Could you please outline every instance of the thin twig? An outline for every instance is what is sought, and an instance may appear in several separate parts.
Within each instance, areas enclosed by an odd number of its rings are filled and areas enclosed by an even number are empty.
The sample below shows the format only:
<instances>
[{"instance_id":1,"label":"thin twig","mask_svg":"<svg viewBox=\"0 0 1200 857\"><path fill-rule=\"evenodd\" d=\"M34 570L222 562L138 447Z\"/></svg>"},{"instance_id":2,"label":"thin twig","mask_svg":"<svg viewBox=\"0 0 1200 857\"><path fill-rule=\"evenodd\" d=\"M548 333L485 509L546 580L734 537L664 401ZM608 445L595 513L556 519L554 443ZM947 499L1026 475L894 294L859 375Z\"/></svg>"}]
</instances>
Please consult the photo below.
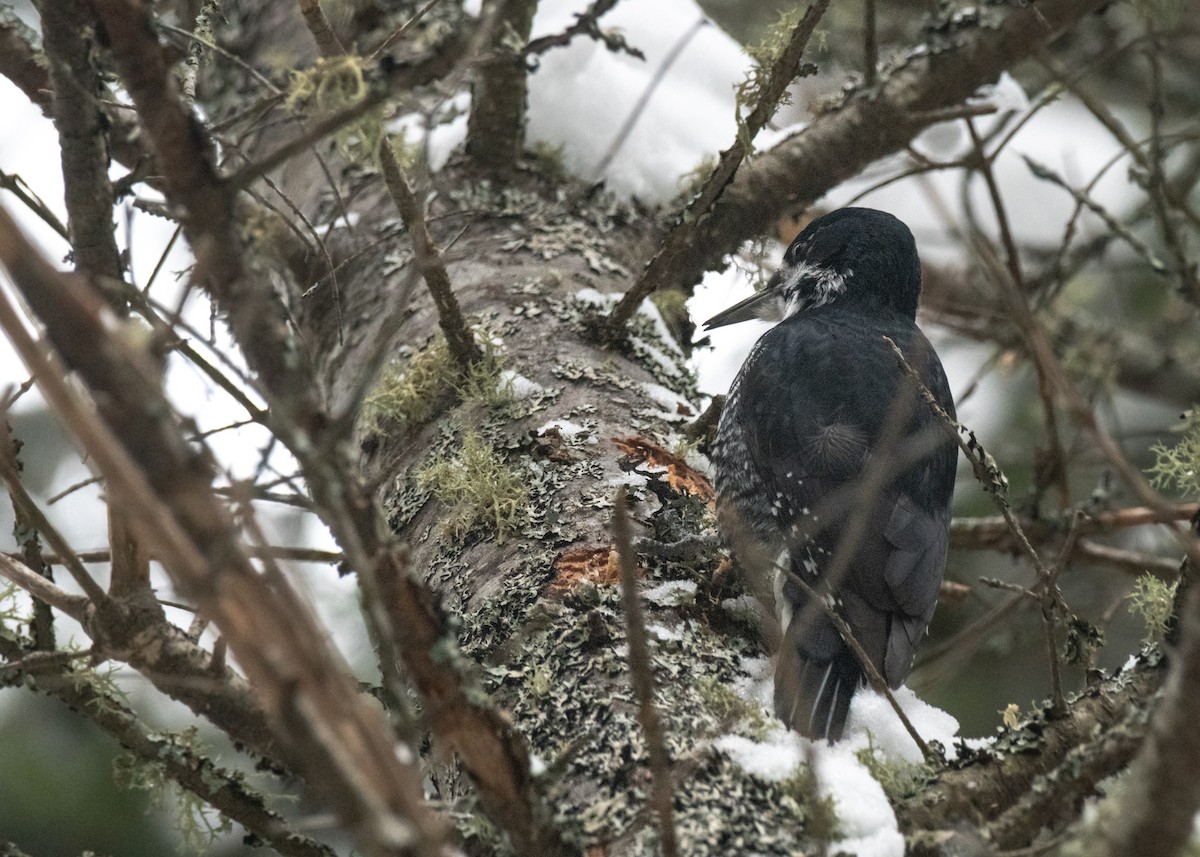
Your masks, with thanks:
<instances>
[{"instance_id":1,"label":"thin twig","mask_svg":"<svg viewBox=\"0 0 1200 857\"><path fill-rule=\"evenodd\" d=\"M702 17L672 45L669 50L617 131L605 152L591 171L586 183L592 184L599 181L626 141L633 128L641 117L652 96L664 79L669 70L700 29L708 24L707 19Z\"/></svg>"},{"instance_id":2,"label":"thin twig","mask_svg":"<svg viewBox=\"0 0 1200 857\"><path fill-rule=\"evenodd\" d=\"M663 285L674 269L678 258L690 247L699 224L706 217L737 173L744 159L751 153L754 139L775 113L788 86L804 71L801 60L810 38L829 5L829 0L816 0L797 22L787 44L768 70L757 101L743 121L739 122L737 137L731 146L722 153L720 160L701 189L680 212L660 248L634 284L612 310L606 325L609 338L617 338L647 296Z\"/></svg>"},{"instance_id":3,"label":"thin twig","mask_svg":"<svg viewBox=\"0 0 1200 857\"><path fill-rule=\"evenodd\" d=\"M297 0L307 27L314 38L322 55L326 57L339 56L345 53L345 48L337 34L332 28L318 0Z\"/></svg>"},{"instance_id":4,"label":"thin twig","mask_svg":"<svg viewBox=\"0 0 1200 857\"><path fill-rule=\"evenodd\" d=\"M1087 208L1099 217L1110 231L1119 237L1144 259L1155 273L1165 275L1169 271L1168 267L1154 252L1149 246L1132 232L1105 208L1082 191L1077 190L1053 170L1023 154L1021 156L1032 174L1037 178L1059 186L1068 192L1077 203Z\"/></svg>"},{"instance_id":5,"label":"thin twig","mask_svg":"<svg viewBox=\"0 0 1200 857\"><path fill-rule=\"evenodd\" d=\"M17 174L10 174L0 171L0 188L13 193L25 206L65 240L69 242L70 238L68 229L58 218L54 213L29 187L21 176Z\"/></svg>"},{"instance_id":6,"label":"thin twig","mask_svg":"<svg viewBox=\"0 0 1200 857\"><path fill-rule=\"evenodd\" d=\"M96 655L95 651L42 653L21 657L18 643L0 637L0 655L11 659L0 663L0 682L5 674L15 675L39 691L58 699L102 729L129 751L162 772L170 779L268 843L283 857L332 857L336 853L327 846L288 828L284 818L265 808L262 796L251 790L242 776L218 767L212 760L165 733L150 730L123 701L88 679L87 675L64 671L73 660Z\"/></svg>"},{"instance_id":7,"label":"thin twig","mask_svg":"<svg viewBox=\"0 0 1200 857\"><path fill-rule=\"evenodd\" d=\"M416 267L421 272L437 309L439 324L445 337L448 349L460 372L465 373L484 357L463 315L453 292L449 277L440 253L430 235L422 210L422 204L417 200L397 159L390 139L385 135L379 146L378 154L386 186L410 235Z\"/></svg>"},{"instance_id":8,"label":"thin twig","mask_svg":"<svg viewBox=\"0 0 1200 857\"><path fill-rule=\"evenodd\" d=\"M1019 251L1012 233L1006 208L993 167L994 160L1002 150L998 149L989 155L985 151L984 145L973 122L968 119L966 125L975 150L978 172L984 179L998 224L1010 276L1021 294L1028 293L1024 281ZM1061 507L1071 506L1071 496L1067 470L1067 459L1062 442L1050 383L1044 371L1035 363L1039 391L1046 428L1047 455L1049 456L1051 472L1056 480ZM983 240L980 233L976 240Z\"/></svg>"},{"instance_id":9,"label":"thin twig","mask_svg":"<svg viewBox=\"0 0 1200 857\"><path fill-rule=\"evenodd\" d=\"M335 564L345 561L345 556L342 552L311 548L305 548L264 544L247 546L247 554L253 558L281 559L295 562ZM110 560L111 553L106 547L89 550L77 551L74 556L83 563L104 563ZM64 559L56 554L48 554L43 557L45 562L54 565L64 564ZM0 554L19 561L21 556L13 553Z\"/></svg>"},{"instance_id":10,"label":"thin twig","mask_svg":"<svg viewBox=\"0 0 1200 857\"><path fill-rule=\"evenodd\" d=\"M370 59L374 60L378 59L379 55L404 37L409 29L421 20L430 11L443 0L429 0L417 12L395 31L386 38L370 55Z\"/></svg>"},{"instance_id":11,"label":"thin twig","mask_svg":"<svg viewBox=\"0 0 1200 857\"><path fill-rule=\"evenodd\" d=\"M874 85L877 77L878 53L876 7L876 0L864 0L864 30L863 47L864 51L863 70L863 81L865 86L869 87Z\"/></svg>"},{"instance_id":12,"label":"thin twig","mask_svg":"<svg viewBox=\"0 0 1200 857\"><path fill-rule=\"evenodd\" d=\"M637 559L633 544L626 489L622 486L617 490L612 527L618 560L625 617L629 665L634 693L638 703L638 716L646 739L653 782L653 801L658 817L664 857L677 857L679 850L674 821L674 787L669 755L666 747L660 713L654 701L654 677L641 598L637 588Z\"/></svg>"},{"instance_id":13,"label":"thin twig","mask_svg":"<svg viewBox=\"0 0 1200 857\"><path fill-rule=\"evenodd\" d=\"M1066 616L1068 612L1050 572L1029 540L1007 501L1007 480L994 460L976 440L973 432L967 430L945 412L925 385L919 374L909 363L893 340L885 336L884 341L891 347L902 370L911 380L948 436L952 437L972 465L977 479L992 498L1021 550L1032 561L1043 590L1043 623L1046 633L1052 681L1052 703L1055 711L1065 711L1065 700L1061 684L1061 672L1058 649L1055 640L1052 611L1058 609Z\"/></svg>"},{"instance_id":14,"label":"thin twig","mask_svg":"<svg viewBox=\"0 0 1200 857\"><path fill-rule=\"evenodd\" d=\"M988 15L986 22L957 29L947 40L925 45L923 53L911 52L906 62L871 89L861 88L845 98L839 107L815 118L808 126L744 166L689 245L689 253L680 259L672 279L684 287L698 281L705 271L725 268L725 257L745 242L768 232L780 216L801 210L875 161L905 147L929 124L928 112L960 104L982 85L994 82L997 76L1104 4L1105 0L1039 0L1038 4L1011 5L999 20Z\"/></svg>"},{"instance_id":15,"label":"thin twig","mask_svg":"<svg viewBox=\"0 0 1200 857\"><path fill-rule=\"evenodd\" d=\"M9 450L0 448L0 478L4 481L14 507L21 519L38 531L51 547L55 550L72 577L91 601L97 605L106 604L108 597L104 590L91 576L70 545L69 541L55 528L25 488Z\"/></svg>"},{"instance_id":16,"label":"thin twig","mask_svg":"<svg viewBox=\"0 0 1200 857\"><path fill-rule=\"evenodd\" d=\"M790 581L796 583L805 594L808 604L815 604L835 627L842 640L850 647L863 670L864 674L874 690L885 698L921 752L924 759L929 762L937 761L937 756L919 733L893 694L887 682L876 667L871 658L854 635L848 623L828 602L826 598L807 583L794 570L776 565L775 570L787 574Z\"/></svg>"},{"instance_id":17,"label":"thin twig","mask_svg":"<svg viewBox=\"0 0 1200 857\"><path fill-rule=\"evenodd\" d=\"M88 598L65 591L19 561L6 554L0 554L0 576L14 583L33 597L50 605L78 622L85 622L90 602Z\"/></svg>"},{"instance_id":18,"label":"thin twig","mask_svg":"<svg viewBox=\"0 0 1200 857\"><path fill-rule=\"evenodd\" d=\"M595 0L583 13L576 13L576 21L560 33L539 37L528 42L522 53L527 57L539 55L555 47L566 47L576 36L585 35L603 43L608 50L618 53L623 52L641 60L645 60L644 52L629 44L619 32L602 30L597 20L614 7L619 0Z\"/></svg>"},{"instance_id":19,"label":"thin twig","mask_svg":"<svg viewBox=\"0 0 1200 857\"><path fill-rule=\"evenodd\" d=\"M1147 159L1149 170L1146 186L1152 210L1160 228L1164 243L1174 259L1181 293L1196 306L1200 306L1200 282L1196 275L1196 265L1189 257L1172 217L1163 165L1165 155L1162 144L1162 122L1164 111L1161 55L1163 50L1154 16L1146 16L1145 23L1148 39L1146 55L1150 68L1151 93L1148 105L1150 120L1150 144Z\"/></svg>"}]
</instances>

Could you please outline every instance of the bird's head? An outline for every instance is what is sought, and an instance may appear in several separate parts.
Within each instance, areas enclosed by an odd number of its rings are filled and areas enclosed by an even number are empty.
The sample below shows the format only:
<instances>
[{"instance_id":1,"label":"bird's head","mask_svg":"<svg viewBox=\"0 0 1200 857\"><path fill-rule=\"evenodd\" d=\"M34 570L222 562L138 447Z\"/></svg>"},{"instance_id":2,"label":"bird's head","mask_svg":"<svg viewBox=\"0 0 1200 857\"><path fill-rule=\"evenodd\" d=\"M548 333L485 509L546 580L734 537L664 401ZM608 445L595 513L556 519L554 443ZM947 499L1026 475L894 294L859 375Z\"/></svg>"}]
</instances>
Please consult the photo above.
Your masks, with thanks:
<instances>
[{"instance_id":1,"label":"bird's head","mask_svg":"<svg viewBox=\"0 0 1200 857\"><path fill-rule=\"evenodd\" d=\"M755 318L776 321L834 302L897 312L914 319L920 290L921 270L914 239L906 224L888 213L868 208L843 208L814 220L797 236L785 253L783 266L773 275L763 290L711 318L704 325L707 330Z\"/></svg>"}]
</instances>

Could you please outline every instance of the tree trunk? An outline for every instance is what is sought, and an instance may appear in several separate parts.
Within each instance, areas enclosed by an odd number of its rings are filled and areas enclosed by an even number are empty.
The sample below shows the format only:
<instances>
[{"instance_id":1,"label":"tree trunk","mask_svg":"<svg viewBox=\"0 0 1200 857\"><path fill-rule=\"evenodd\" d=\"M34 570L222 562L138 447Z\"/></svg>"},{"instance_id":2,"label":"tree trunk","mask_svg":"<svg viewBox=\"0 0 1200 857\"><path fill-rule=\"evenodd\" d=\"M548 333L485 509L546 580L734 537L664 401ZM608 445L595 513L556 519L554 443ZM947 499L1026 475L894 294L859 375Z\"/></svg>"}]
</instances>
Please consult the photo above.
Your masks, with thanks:
<instances>
[{"instance_id":1,"label":"tree trunk","mask_svg":"<svg viewBox=\"0 0 1200 857\"><path fill-rule=\"evenodd\" d=\"M701 399L687 361L686 329L647 300L620 337L605 328L605 316L677 225L667 213L613 200L527 160L511 171L468 151L433 176L417 174L416 197L483 358L463 365L438 331L445 322L422 280L435 260L418 255L372 156L317 140L268 172L281 195L322 237L296 236L242 195L226 214L255 224L238 235L245 263L203 267L202 275L244 285L258 277L279 286L297 349L268 360L254 351L276 328L236 316L237 289L211 291L274 400L269 419L279 419L280 378L310 375L315 388L288 436L306 467L351 457L355 481L313 490L324 497L345 488L347 519L326 520L343 542L380 536L351 568L363 581L369 626L375 599L403 588L369 570L393 559L429 589L416 598L434 629L450 628L419 656L462 678L471 711L502 710L533 757L529 820L510 827L482 766L464 761L480 791L450 758L461 743L428 752L429 782L469 853L539 852L532 828L556 829L564 840L543 853L650 854L660 850L649 750L629 669L630 634L649 637L656 704L663 718L680 852L692 855L823 853L831 837L828 808L804 773L778 783L754 776L712 745L719 735L765 729L761 713L732 690L768 652L747 591L717 545L710 487L685 428L700 417ZM697 252L674 270L674 296L767 223L898 148L983 84L1101 4L1084 0L1052 0L930 34L928 47L747 168L695 234ZM914 848L975 847L986 837L1008 849L1028 846L1043 826L1064 827L1103 777L1125 766L1145 733L1145 703L1161 682L1159 659L1150 656L1129 673L1090 688L1056 721L1039 714L992 750L934 768L916 793L895 803ZM273 725L275 735L248 742L254 752L295 768L376 853L391 853L358 804L315 782L325 763L352 778L354 765L304 757L302 739L329 733L295 727L307 689L263 684L274 663L251 667L238 658L262 697L230 719ZM298 7L261 1L228 8L229 48L251 66L311 67L319 51ZM611 517L620 486L630 494L647 628L629 627L624 617ZM436 77L460 82L463 41L429 30L379 75L384 81L437 66ZM199 95L213 125L245 109L247 79L241 67L212 62ZM334 60L341 44L377 45L419 5L401 4L406 14L339 23L348 32L321 41L325 60ZM312 128L266 123L228 162L223 180ZM425 688L401 650L406 675L420 691L421 728L443 737L440 720L463 712ZM181 194L186 229L209 228L198 258L221 261L220 232L202 224L200 197ZM351 452L304 443L349 420L356 423ZM316 723L352 723L373 737L371 715L350 702ZM99 375L87 377L105 421L121 426ZM214 615L228 636L254 623L253 610ZM1050 784L1067 784L1064 805L1049 806L1027 797ZM378 505L389 532L377 535L353 513ZM415 777L384 803L412 810ZM830 163L786 186L780 174ZM224 657L212 657L198 672L221 675ZM209 595L218 607L231 597L222 580ZM384 662L394 641L374 628ZM90 616L79 601L62 600L58 608ZM106 0L101 17L112 22L121 2ZM133 644L111 653L139 665ZM1111 727L1120 733L1105 744L1095 734ZM522 779L522 752L507 760ZM49 334L64 354L70 337ZM976 833L948 833L964 822ZM486 26L470 37L487 42Z\"/></svg>"}]
</instances>

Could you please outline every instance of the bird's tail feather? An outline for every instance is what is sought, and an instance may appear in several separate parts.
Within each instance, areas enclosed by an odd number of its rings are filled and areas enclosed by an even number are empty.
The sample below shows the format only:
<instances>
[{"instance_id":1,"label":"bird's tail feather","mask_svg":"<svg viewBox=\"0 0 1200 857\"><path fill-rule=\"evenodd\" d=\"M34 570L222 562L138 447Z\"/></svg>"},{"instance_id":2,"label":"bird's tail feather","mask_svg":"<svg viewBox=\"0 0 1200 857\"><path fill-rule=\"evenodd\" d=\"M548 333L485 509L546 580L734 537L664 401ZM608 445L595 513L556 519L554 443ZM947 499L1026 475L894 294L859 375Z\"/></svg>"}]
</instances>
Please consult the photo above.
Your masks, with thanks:
<instances>
[{"instance_id":1,"label":"bird's tail feather","mask_svg":"<svg viewBox=\"0 0 1200 857\"><path fill-rule=\"evenodd\" d=\"M776 668L774 698L776 716L793 729L809 738L836 741L841 738L851 700L862 679L861 667L853 651L843 643L831 658L820 659L803 651L789 633L785 633Z\"/></svg>"}]
</instances>

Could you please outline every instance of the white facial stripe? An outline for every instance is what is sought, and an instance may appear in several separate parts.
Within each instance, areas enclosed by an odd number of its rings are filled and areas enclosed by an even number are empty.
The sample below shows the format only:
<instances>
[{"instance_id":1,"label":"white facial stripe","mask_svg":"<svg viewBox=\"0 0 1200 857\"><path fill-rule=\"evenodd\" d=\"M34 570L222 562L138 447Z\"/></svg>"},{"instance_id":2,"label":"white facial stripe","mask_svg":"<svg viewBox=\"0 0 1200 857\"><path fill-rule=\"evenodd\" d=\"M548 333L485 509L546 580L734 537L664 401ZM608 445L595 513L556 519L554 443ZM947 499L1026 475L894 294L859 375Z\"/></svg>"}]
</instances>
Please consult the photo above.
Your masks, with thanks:
<instances>
[{"instance_id":1,"label":"white facial stripe","mask_svg":"<svg viewBox=\"0 0 1200 857\"><path fill-rule=\"evenodd\" d=\"M805 263L800 263L789 270L786 277L777 288L780 297L772 308L778 315L778 320L787 319L801 310L819 307L829 302L846 289L846 279L853 271L846 271L844 275L831 269L812 266ZM802 280L806 280L813 284L810 289L802 290L800 286Z\"/></svg>"}]
</instances>

